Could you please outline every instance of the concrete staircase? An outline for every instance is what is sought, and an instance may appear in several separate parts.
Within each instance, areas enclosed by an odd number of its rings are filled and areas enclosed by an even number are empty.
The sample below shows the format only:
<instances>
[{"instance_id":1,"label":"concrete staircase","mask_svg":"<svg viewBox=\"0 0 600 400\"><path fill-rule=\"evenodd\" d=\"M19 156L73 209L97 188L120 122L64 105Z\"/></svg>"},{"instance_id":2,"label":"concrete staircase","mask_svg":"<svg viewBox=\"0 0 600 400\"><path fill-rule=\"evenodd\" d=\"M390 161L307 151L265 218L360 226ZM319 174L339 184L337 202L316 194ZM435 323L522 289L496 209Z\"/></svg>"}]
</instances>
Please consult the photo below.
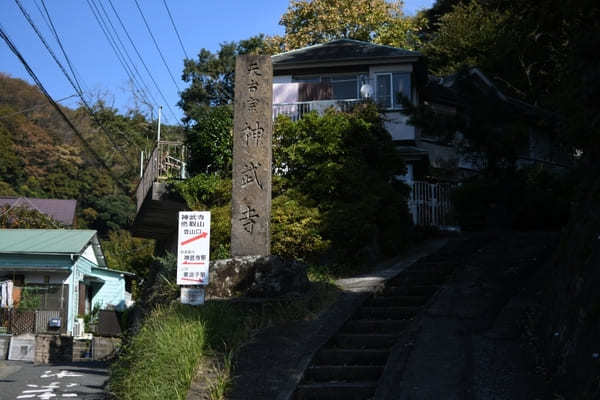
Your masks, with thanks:
<instances>
[{"instance_id":1,"label":"concrete staircase","mask_svg":"<svg viewBox=\"0 0 600 400\"><path fill-rule=\"evenodd\" d=\"M345 399L350 400L369 399L374 396L379 380L382 375L392 347L401 343L402 336L413 319L423 310L440 286L454 271L455 265L446 263L441 260L415 264L388 283L383 290L370 296L334 336L319 350L306 370L292 397L296 400L317 399Z\"/></svg>"}]
</instances>

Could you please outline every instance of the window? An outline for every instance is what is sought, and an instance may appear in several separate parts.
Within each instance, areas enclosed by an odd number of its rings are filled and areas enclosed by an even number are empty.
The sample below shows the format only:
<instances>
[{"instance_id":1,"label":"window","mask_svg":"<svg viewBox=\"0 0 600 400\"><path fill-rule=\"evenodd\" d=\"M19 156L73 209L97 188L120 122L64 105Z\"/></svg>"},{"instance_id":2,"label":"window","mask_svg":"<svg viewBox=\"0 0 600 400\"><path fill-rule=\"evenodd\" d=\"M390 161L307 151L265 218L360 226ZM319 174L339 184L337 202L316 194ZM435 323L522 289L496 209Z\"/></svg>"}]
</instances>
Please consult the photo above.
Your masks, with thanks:
<instances>
[{"instance_id":1,"label":"window","mask_svg":"<svg viewBox=\"0 0 600 400\"><path fill-rule=\"evenodd\" d=\"M410 73L384 73L380 74L376 74L376 100L379 105L385 108L392 109L398 109L402 108L401 101L401 97L404 96L411 99L411 86Z\"/></svg>"},{"instance_id":2,"label":"window","mask_svg":"<svg viewBox=\"0 0 600 400\"><path fill-rule=\"evenodd\" d=\"M333 77L329 80L333 90L333 99L339 100L344 99L354 99L358 98L358 84L356 75L351 75L347 76L339 76ZM323 78L324 81L327 78Z\"/></svg>"},{"instance_id":3,"label":"window","mask_svg":"<svg viewBox=\"0 0 600 400\"><path fill-rule=\"evenodd\" d=\"M302 101L323 100L337 100L356 99L360 98L360 83L366 79L366 75L357 75L352 74L348 75L316 76L292 76L292 82L302 84L299 90L301 94Z\"/></svg>"}]
</instances>

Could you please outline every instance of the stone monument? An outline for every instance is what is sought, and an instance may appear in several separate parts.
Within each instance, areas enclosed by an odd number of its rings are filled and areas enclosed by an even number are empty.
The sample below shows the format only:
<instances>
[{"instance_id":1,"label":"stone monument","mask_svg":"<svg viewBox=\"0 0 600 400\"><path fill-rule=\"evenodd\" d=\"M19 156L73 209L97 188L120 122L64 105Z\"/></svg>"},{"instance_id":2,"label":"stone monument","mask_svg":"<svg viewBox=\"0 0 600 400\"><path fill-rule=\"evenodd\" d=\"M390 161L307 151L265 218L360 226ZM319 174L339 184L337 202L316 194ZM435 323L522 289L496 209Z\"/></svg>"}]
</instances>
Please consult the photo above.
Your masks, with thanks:
<instances>
[{"instance_id":1,"label":"stone monument","mask_svg":"<svg viewBox=\"0 0 600 400\"><path fill-rule=\"evenodd\" d=\"M272 151L272 65L270 56L244 55L236 57L234 111L233 167L231 253L233 257L253 255L268 256L270 252L271 175Z\"/></svg>"}]
</instances>

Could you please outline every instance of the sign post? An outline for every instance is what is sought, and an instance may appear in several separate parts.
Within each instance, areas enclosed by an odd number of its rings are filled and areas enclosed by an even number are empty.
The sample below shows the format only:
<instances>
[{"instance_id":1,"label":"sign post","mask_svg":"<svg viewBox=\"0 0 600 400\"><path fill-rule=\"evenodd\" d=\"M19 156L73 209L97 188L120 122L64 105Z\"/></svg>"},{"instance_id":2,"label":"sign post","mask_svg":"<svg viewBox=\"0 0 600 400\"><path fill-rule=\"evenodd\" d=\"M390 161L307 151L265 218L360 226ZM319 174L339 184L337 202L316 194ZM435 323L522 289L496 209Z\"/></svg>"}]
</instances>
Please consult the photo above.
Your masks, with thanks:
<instances>
[{"instance_id":1,"label":"sign post","mask_svg":"<svg viewBox=\"0 0 600 400\"><path fill-rule=\"evenodd\" d=\"M181 290L181 302L184 304L199 305L204 303L204 288L208 283L209 279L210 227L210 212L201 212L193 211L191 212L179 212L178 231L177 272L177 284L182 285Z\"/></svg>"}]
</instances>

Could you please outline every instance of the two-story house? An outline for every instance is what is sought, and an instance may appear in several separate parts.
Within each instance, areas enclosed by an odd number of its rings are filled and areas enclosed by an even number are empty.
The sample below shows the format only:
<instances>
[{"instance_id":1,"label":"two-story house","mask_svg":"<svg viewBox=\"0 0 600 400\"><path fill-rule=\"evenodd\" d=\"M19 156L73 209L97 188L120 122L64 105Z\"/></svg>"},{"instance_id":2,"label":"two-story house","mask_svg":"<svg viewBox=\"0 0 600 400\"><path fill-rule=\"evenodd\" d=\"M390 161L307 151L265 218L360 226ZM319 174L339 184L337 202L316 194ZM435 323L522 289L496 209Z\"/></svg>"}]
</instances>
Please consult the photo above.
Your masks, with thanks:
<instances>
[{"instance_id":1,"label":"two-story house","mask_svg":"<svg viewBox=\"0 0 600 400\"><path fill-rule=\"evenodd\" d=\"M446 141L436 136L427 136L417 128L407 123L408 118L403 112L401 97L407 98L414 104L429 104L436 112L453 115L458 112L469 95L461 89L467 86L497 102L498 106L529 122L531 129L518 161L519 165L535 163L545 163L562 168L564 156L535 128L540 118L547 118L544 111L502 93L480 70L473 68L464 73L441 78L427 75L421 53L387 46L347 39L342 39L295 50L272 56L273 70L273 118L283 113L295 120L311 110L321 112L332 106L341 110L347 110L357 103L368 99L375 102L381 107L386 127L407 165L407 173L401 177L412 188L409 205L415 224L444 225L453 223L445 218L450 207L449 196L453 184L441 182L423 182L436 169L441 180L457 182L462 178L476 173L484 166L483 159L476 154L466 154L461 152L455 143Z\"/></svg>"},{"instance_id":2,"label":"two-story house","mask_svg":"<svg viewBox=\"0 0 600 400\"><path fill-rule=\"evenodd\" d=\"M302 117L304 113L315 110L321 112L333 106L344 111L356 103L368 99L377 102L385 112L385 126L405 157L408 173L404 178L408 181L413 181L415 174L415 168L427 158L426 151L419 150L415 145L417 130L406 122L407 117L402 113L401 94L417 104L419 100L420 88L426 81L427 77L421 62L421 53L349 39L342 39L295 50L273 56L273 117L283 114L290 116L294 120Z\"/></svg>"}]
</instances>

